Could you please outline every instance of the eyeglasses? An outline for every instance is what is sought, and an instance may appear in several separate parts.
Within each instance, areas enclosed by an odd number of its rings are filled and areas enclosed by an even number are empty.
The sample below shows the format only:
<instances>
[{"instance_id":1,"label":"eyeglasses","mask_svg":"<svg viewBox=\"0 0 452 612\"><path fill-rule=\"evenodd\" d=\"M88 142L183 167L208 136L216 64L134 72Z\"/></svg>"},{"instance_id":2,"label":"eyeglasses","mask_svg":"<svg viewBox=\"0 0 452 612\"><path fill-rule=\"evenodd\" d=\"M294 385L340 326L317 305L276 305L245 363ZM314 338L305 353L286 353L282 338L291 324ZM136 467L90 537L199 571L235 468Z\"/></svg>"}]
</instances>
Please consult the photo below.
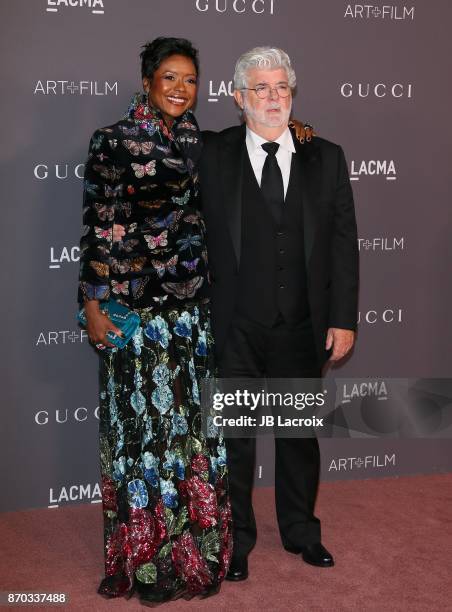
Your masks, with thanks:
<instances>
[{"instance_id":1,"label":"eyeglasses","mask_svg":"<svg viewBox=\"0 0 452 612\"><path fill-rule=\"evenodd\" d=\"M288 97L291 93L291 89L288 84L281 83L274 87L272 87L269 85L259 85L254 88L244 88L242 89L255 91L256 95L261 99L268 98L274 90L277 92L279 97L284 98Z\"/></svg>"}]
</instances>

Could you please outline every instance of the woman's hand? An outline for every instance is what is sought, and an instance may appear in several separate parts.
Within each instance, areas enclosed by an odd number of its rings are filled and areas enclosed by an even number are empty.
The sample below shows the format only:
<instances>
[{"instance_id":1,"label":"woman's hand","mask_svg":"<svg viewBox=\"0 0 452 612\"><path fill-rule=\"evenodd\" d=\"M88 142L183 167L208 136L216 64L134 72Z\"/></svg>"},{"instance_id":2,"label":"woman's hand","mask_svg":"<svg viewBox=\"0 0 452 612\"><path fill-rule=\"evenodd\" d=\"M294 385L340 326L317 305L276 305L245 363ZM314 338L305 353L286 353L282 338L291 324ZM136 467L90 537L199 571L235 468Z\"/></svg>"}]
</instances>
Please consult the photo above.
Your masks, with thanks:
<instances>
[{"instance_id":1,"label":"woman's hand","mask_svg":"<svg viewBox=\"0 0 452 612\"><path fill-rule=\"evenodd\" d=\"M103 313L100 309L98 300L90 300L85 302L85 310L87 321L86 329L90 340L98 349L102 349L106 347L113 347L115 346L108 341L106 334L110 331L119 336L123 335L120 329L113 324L106 314Z\"/></svg>"},{"instance_id":2,"label":"woman's hand","mask_svg":"<svg viewBox=\"0 0 452 612\"><path fill-rule=\"evenodd\" d=\"M304 144L304 141L311 142L312 137L316 135L311 125L302 123L295 119L290 119L288 126L295 129L295 133L297 138L301 144Z\"/></svg>"},{"instance_id":3,"label":"woman's hand","mask_svg":"<svg viewBox=\"0 0 452 612\"><path fill-rule=\"evenodd\" d=\"M113 242L116 242L121 241L125 234L125 227L119 224L114 224L113 227Z\"/></svg>"}]
</instances>

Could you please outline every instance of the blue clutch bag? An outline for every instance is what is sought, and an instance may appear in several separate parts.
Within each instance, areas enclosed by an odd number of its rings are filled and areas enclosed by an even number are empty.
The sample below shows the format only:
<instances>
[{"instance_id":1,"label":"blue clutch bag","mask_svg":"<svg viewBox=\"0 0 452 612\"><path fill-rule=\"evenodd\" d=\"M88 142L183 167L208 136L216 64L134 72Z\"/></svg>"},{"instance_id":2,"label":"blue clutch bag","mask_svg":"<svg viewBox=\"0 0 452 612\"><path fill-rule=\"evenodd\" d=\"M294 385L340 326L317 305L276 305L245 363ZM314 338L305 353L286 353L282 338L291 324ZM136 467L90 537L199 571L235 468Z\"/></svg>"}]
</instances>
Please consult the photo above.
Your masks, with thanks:
<instances>
[{"instance_id":1,"label":"blue clutch bag","mask_svg":"<svg viewBox=\"0 0 452 612\"><path fill-rule=\"evenodd\" d=\"M140 325L141 321L139 315L128 308L120 304L114 300L110 299L109 301L100 304L100 310L106 314L115 326L119 328L124 333L122 337L115 334L109 331L106 336L109 341L116 347L120 349L124 348L133 336ZM85 311L83 307L77 315L78 321L85 327L87 323Z\"/></svg>"}]
</instances>

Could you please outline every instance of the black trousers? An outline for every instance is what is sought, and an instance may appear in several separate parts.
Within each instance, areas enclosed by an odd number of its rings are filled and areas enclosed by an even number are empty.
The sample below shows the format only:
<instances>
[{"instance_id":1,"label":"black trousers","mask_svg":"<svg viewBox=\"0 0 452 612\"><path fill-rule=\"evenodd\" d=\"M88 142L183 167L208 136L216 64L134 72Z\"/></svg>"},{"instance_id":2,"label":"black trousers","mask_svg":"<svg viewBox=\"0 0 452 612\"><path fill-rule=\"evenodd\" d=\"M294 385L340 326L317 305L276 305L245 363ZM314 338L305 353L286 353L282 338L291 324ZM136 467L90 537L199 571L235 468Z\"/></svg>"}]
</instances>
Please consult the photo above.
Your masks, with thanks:
<instances>
[{"instance_id":1,"label":"black trousers","mask_svg":"<svg viewBox=\"0 0 452 612\"><path fill-rule=\"evenodd\" d=\"M310 318L297 325L286 324L281 316L273 327L267 327L236 314L233 320L223 352L219 359L219 374L221 378L319 378L321 374L316 353ZM277 519L283 547L296 547L320 541L320 521L313 515L319 480L320 458L318 440L314 438L275 438L275 492ZM234 556L247 556L255 544L257 533L252 501L252 491L255 466L256 439L252 438L228 438L226 443L229 477L229 489L232 508L234 549Z\"/></svg>"}]
</instances>

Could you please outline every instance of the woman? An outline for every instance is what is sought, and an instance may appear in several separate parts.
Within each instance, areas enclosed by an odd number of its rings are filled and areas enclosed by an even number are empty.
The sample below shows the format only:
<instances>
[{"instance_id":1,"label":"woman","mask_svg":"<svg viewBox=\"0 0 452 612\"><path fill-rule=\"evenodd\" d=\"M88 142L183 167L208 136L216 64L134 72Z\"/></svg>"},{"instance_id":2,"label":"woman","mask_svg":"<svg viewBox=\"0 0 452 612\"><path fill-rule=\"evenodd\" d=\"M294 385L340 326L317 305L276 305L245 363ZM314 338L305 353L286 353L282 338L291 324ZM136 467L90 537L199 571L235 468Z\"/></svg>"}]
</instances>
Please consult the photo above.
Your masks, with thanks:
<instances>
[{"instance_id":1,"label":"woman","mask_svg":"<svg viewBox=\"0 0 452 612\"><path fill-rule=\"evenodd\" d=\"M123 120L95 132L91 140L85 176L84 217L86 232L82 239L79 300L86 310L88 337L100 349L113 347L106 337L107 332L121 333L101 310L102 302L113 299L138 313L142 324L125 349L100 352L100 441L106 575L98 592L109 597L131 595L136 588L143 601L158 602L182 596L207 595L217 591L228 569L232 549L230 508L227 493L227 473L224 442L218 430L205 438L201 430L199 382L213 374L212 345L209 323L207 259L204 224L199 211L197 163L202 146L198 126L191 111L197 92L198 57L189 40L160 37L145 46L141 56L144 93L135 95ZM304 136L302 125L296 131Z\"/></svg>"},{"instance_id":2,"label":"woman","mask_svg":"<svg viewBox=\"0 0 452 612\"><path fill-rule=\"evenodd\" d=\"M81 239L80 301L85 307L89 339L100 348L113 347L106 337L107 332L120 333L101 310L102 303L111 298L140 314L141 326L124 349L100 352L100 444L105 546L105 574L98 592L109 597L131 595L136 589L143 601L164 601L182 596L207 595L217 591L226 573L231 555L231 517L227 491L227 476L224 441L218 433L206 438L201 431L199 381L213 374L212 353L207 291L207 260L203 221L199 212L197 164L201 146L199 130L191 109L197 93L198 57L189 40L160 37L145 46L141 54L144 94L135 95L123 120L95 132L91 140L85 176L84 209L85 235ZM113 243L113 222L123 226L125 234L120 242Z\"/></svg>"}]
</instances>

